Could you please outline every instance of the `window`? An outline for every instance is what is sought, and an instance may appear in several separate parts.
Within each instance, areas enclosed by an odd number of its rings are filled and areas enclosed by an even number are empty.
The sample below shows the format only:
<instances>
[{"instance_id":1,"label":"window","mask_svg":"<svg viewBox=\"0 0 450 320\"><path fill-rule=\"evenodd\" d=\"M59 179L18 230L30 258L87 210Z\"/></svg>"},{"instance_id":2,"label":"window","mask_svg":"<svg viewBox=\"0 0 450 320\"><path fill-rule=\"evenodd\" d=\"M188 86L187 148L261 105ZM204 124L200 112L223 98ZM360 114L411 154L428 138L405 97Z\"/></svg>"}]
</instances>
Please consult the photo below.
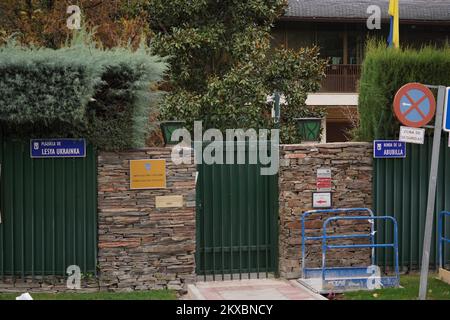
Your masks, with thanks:
<instances>
[{"instance_id":1,"label":"window","mask_svg":"<svg viewBox=\"0 0 450 320\"><path fill-rule=\"evenodd\" d=\"M343 54L344 50L343 33L339 31L317 31L317 43L321 49L321 55L325 58L330 58L330 63L335 65L340 64L344 64L344 58Z\"/></svg>"},{"instance_id":2,"label":"window","mask_svg":"<svg viewBox=\"0 0 450 320\"><path fill-rule=\"evenodd\" d=\"M284 48L285 44L285 29L283 28L277 28L272 30L271 48Z\"/></svg>"},{"instance_id":3,"label":"window","mask_svg":"<svg viewBox=\"0 0 450 320\"><path fill-rule=\"evenodd\" d=\"M327 143L340 142L346 142L350 140L351 140L351 136L350 132L354 128L351 122L327 122L326 134L327 138Z\"/></svg>"},{"instance_id":4,"label":"window","mask_svg":"<svg viewBox=\"0 0 450 320\"><path fill-rule=\"evenodd\" d=\"M348 59L347 64L355 65L357 64L361 64L363 59L364 45L364 34L361 32L354 31L350 31L349 33L348 31Z\"/></svg>"},{"instance_id":5,"label":"window","mask_svg":"<svg viewBox=\"0 0 450 320\"><path fill-rule=\"evenodd\" d=\"M293 29L289 29L287 33L288 48L292 49L297 50L304 47L311 47L313 46L315 41L314 30Z\"/></svg>"}]
</instances>

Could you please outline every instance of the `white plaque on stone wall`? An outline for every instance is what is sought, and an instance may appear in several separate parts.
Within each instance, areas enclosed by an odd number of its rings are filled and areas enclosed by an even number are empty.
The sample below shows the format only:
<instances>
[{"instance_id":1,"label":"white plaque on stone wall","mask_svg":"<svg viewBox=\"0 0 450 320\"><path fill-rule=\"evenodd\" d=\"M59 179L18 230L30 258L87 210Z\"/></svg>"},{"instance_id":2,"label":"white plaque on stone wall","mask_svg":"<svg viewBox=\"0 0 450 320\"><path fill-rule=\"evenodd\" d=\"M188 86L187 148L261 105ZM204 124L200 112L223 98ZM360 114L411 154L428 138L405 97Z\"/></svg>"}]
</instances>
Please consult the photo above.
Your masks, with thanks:
<instances>
[{"instance_id":1,"label":"white plaque on stone wall","mask_svg":"<svg viewBox=\"0 0 450 320\"><path fill-rule=\"evenodd\" d=\"M183 207L183 196L157 196L155 199L155 204L156 208L166 208Z\"/></svg>"},{"instance_id":2,"label":"white plaque on stone wall","mask_svg":"<svg viewBox=\"0 0 450 320\"><path fill-rule=\"evenodd\" d=\"M330 192L314 192L312 201L313 203L313 208L316 209L324 209L331 208L332 206L332 193Z\"/></svg>"}]
</instances>

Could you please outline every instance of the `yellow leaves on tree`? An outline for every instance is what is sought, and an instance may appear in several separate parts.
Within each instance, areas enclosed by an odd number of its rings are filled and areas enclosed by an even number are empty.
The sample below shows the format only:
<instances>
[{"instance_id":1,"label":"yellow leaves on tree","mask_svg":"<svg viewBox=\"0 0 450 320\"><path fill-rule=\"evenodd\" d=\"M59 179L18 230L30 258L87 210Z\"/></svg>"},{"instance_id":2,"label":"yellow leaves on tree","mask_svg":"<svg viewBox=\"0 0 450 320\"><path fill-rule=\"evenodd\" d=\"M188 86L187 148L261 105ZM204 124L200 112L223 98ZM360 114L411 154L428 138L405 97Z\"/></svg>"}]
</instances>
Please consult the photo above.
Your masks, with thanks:
<instances>
[{"instance_id":1,"label":"yellow leaves on tree","mask_svg":"<svg viewBox=\"0 0 450 320\"><path fill-rule=\"evenodd\" d=\"M146 1L140 0L1 0L0 5L0 43L11 37L22 43L55 48L61 47L74 32L67 27L67 20L70 16L66 9L71 5L76 5L80 7L82 16L80 21L84 27L91 30L95 30L95 39L107 47L121 46L130 43L135 47L140 43L141 39L149 34L147 11L141 9Z\"/></svg>"}]
</instances>

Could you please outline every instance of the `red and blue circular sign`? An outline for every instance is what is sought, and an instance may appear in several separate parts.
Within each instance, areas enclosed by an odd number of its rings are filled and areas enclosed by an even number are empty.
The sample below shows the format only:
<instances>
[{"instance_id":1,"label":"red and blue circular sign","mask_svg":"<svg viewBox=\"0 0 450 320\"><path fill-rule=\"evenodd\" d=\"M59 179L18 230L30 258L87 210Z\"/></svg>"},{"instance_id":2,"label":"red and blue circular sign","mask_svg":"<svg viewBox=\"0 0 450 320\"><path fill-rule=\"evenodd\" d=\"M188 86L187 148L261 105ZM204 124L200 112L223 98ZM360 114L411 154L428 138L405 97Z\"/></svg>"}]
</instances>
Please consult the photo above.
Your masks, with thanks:
<instances>
[{"instance_id":1,"label":"red and blue circular sign","mask_svg":"<svg viewBox=\"0 0 450 320\"><path fill-rule=\"evenodd\" d=\"M406 126L418 128L427 125L434 117L436 110L436 101L434 96L430 89L419 83L411 83L402 87L397 93L394 100L394 113L399 121Z\"/></svg>"}]
</instances>

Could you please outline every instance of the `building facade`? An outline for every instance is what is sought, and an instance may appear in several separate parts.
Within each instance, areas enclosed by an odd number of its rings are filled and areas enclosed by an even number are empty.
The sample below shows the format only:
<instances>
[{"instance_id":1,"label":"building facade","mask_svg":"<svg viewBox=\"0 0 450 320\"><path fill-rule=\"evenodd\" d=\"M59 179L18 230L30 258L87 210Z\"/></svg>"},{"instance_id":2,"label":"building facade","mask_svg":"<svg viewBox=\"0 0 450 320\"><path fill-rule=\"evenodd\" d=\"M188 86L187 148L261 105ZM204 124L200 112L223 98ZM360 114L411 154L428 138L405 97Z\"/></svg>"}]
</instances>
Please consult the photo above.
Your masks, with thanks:
<instances>
[{"instance_id":1,"label":"building facade","mask_svg":"<svg viewBox=\"0 0 450 320\"><path fill-rule=\"evenodd\" d=\"M358 82L361 72L361 65L364 59L365 43L368 38L375 38L387 41L390 28L388 12L389 0L290 0L285 14L276 24L273 30L273 47L295 49L317 45L320 49L321 55L329 60L329 65L320 92L308 96L307 104L312 107L325 107L327 116L324 125L324 142L342 142L350 139L350 131L358 122L357 106L358 102ZM400 42L403 47L407 46L417 48L427 45L439 47L445 46L450 41L450 0L435 0L431 1L417 0L401 0L400 5ZM368 19L375 15L378 7L381 12L381 28L369 29L367 25Z\"/></svg>"}]
</instances>

